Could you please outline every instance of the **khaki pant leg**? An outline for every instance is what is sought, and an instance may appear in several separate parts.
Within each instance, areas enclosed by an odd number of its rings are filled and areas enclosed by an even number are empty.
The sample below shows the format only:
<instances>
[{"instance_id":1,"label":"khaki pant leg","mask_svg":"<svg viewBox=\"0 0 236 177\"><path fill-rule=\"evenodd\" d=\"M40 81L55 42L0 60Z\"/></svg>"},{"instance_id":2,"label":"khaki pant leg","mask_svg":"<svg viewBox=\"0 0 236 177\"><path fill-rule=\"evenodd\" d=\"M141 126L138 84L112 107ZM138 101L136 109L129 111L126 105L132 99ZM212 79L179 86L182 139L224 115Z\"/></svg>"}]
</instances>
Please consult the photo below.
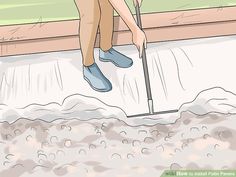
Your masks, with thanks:
<instances>
[{"instance_id":1,"label":"khaki pant leg","mask_svg":"<svg viewBox=\"0 0 236 177\"><path fill-rule=\"evenodd\" d=\"M99 0L101 12L101 17L99 25L100 37L100 48L104 51L105 51L109 50L112 46L113 28L114 24L113 20L113 16L114 10L112 6L109 1L110 0Z\"/></svg>"},{"instance_id":2,"label":"khaki pant leg","mask_svg":"<svg viewBox=\"0 0 236 177\"><path fill-rule=\"evenodd\" d=\"M80 27L79 32L81 49L83 58L83 63L85 66L89 66L93 64L94 62L94 48L96 37L97 32L100 19L100 6L98 0L74 0L80 15Z\"/></svg>"}]
</instances>

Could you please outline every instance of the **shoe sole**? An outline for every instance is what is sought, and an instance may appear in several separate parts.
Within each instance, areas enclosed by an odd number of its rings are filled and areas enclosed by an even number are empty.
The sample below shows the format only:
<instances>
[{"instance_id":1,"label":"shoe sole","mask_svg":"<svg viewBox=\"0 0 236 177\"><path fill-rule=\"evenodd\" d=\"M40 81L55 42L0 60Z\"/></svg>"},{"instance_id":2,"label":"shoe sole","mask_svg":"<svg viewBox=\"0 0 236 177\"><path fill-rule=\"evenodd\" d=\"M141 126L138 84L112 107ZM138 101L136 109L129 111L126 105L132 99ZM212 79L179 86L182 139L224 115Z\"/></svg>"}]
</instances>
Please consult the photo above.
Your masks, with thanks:
<instances>
[{"instance_id":1,"label":"shoe sole","mask_svg":"<svg viewBox=\"0 0 236 177\"><path fill-rule=\"evenodd\" d=\"M133 65L133 61L132 64L130 66L126 67L119 66L119 65L112 60L105 59L100 57L99 60L103 62L109 62L113 63L116 67L123 68L128 68L132 66Z\"/></svg>"},{"instance_id":2,"label":"shoe sole","mask_svg":"<svg viewBox=\"0 0 236 177\"><path fill-rule=\"evenodd\" d=\"M85 77L84 78L88 83L92 89L98 92L108 92L112 90L112 88L108 90L104 90L98 89L92 85L90 81Z\"/></svg>"}]
</instances>

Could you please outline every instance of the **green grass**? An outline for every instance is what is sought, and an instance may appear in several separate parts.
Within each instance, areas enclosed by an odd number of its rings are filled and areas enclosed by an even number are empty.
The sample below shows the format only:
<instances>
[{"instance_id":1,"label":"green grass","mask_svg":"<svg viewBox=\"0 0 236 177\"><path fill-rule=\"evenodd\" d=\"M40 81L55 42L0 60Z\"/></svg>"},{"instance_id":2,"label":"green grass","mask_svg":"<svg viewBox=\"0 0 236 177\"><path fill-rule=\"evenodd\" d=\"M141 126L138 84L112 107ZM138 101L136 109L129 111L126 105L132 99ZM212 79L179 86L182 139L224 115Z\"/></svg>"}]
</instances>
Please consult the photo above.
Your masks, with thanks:
<instances>
[{"instance_id":1,"label":"green grass","mask_svg":"<svg viewBox=\"0 0 236 177\"><path fill-rule=\"evenodd\" d=\"M56 21L78 19L79 15L76 8L73 0L36 0L19 0L0 0L0 8L0 25L7 25L29 23L41 22ZM142 13L163 12L170 11L193 9L205 8L227 6L236 6L236 0L143 0L143 4L141 9ZM135 12L133 7L132 0L126 0L133 13Z\"/></svg>"}]
</instances>

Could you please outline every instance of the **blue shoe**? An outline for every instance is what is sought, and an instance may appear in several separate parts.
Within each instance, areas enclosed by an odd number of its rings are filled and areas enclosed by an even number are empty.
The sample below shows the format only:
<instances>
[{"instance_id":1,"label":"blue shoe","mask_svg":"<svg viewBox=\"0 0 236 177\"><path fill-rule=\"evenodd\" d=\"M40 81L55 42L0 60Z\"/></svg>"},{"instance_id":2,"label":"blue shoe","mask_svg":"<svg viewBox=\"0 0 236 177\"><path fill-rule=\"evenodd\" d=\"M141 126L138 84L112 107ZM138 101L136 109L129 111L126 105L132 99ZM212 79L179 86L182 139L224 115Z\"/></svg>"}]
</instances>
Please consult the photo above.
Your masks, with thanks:
<instances>
[{"instance_id":1,"label":"blue shoe","mask_svg":"<svg viewBox=\"0 0 236 177\"><path fill-rule=\"evenodd\" d=\"M99 68L96 63L95 63L90 66L86 67L85 65L83 68L83 70L84 78L94 90L101 92L107 92L111 90L112 90L112 85L109 80L105 77Z\"/></svg>"},{"instance_id":2,"label":"blue shoe","mask_svg":"<svg viewBox=\"0 0 236 177\"><path fill-rule=\"evenodd\" d=\"M132 59L122 54L115 50L115 49L112 48L107 51L105 53L104 51L100 49L99 51L99 55L100 61L107 62L112 62L115 66L123 68L127 68L132 66L133 62Z\"/></svg>"}]
</instances>

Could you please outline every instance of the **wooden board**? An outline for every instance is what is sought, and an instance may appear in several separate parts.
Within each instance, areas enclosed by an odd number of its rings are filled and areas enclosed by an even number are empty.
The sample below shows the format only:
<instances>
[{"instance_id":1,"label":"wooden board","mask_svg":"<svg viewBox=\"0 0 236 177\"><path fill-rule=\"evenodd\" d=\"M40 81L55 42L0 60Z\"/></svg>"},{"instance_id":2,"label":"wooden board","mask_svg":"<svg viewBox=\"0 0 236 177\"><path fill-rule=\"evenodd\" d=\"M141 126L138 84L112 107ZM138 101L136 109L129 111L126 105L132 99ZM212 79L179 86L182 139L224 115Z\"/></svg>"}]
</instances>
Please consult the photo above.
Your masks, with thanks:
<instances>
[{"instance_id":1,"label":"wooden board","mask_svg":"<svg viewBox=\"0 0 236 177\"><path fill-rule=\"evenodd\" d=\"M155 42L171 40L189 39L207 37L229 35L236 34L236 7L223 7L217 8L171 12L143 14L142 16L143 26L149 42ZM78 31L79 27L79 20L71 20L67 21L40 23L16 25L0 26L0 56L4 56L36 53L69 50L79 49L79 35ZM113 42L114 45L123 45L132 43L131 37L131 33L120 17L114 17L115 19ZM96 46L98 46L99 40L97 40Z\"/></svg>"}]
</instances>

